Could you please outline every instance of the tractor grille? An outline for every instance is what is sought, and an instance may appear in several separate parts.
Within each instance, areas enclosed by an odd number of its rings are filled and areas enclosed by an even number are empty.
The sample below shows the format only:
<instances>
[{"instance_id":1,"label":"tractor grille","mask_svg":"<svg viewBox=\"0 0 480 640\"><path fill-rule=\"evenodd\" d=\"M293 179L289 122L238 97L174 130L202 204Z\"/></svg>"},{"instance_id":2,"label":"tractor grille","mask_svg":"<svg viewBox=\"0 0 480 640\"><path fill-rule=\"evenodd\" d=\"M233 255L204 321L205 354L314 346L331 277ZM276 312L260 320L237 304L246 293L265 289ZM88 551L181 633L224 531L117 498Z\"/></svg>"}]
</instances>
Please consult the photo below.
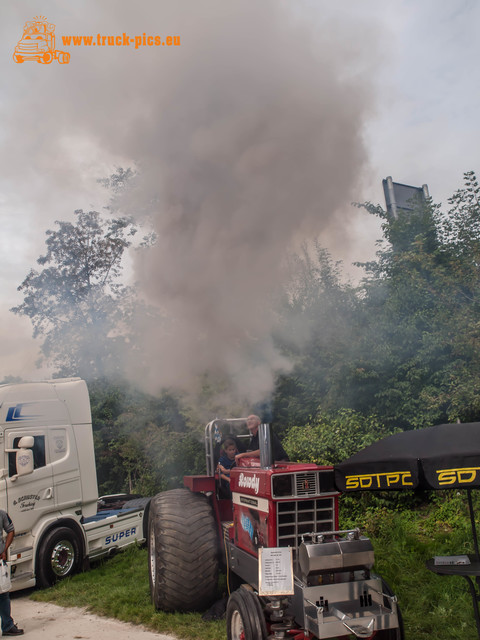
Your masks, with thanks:
<instances>
[{"instance_id":1,"label":"tractor grille","mask_svg":"<svg viewBox=\"0 0 480 640\"><path fill-rule=\"evenodd\" d=\"M295 474L296 486L296 496L311 496L320 493L318 485L318 479L319 477L317 472L313 471L314 472L307 473Z\"/></svg>"},{"instance_id":2,"label":"tractor grille","mask_svg":"<svg viewBox=\"0 0 480 640\"><path fill-rule=\"evenodd\" d=\"M334 482L334 473L332 469L325 469L321 470L312 470L290 473L280 473L272 475L272 497L277 499L303 497L317 497L331 493L336 493Z\"/></svg>"},{"instance_id":3,"label":"tractor grille","mask_svg":"<svg viewBox=\"0 0 480 640\"><path fill-rule=\"evenodd\" d=\"M301 543L301 535L306 533L327 531L331 531L335 529L335 515L334 496L308 500L303 500L283 502L277 502L277 520L278 546L283 547L291 546L296 551Z\"/></svg>"}]
</instances>

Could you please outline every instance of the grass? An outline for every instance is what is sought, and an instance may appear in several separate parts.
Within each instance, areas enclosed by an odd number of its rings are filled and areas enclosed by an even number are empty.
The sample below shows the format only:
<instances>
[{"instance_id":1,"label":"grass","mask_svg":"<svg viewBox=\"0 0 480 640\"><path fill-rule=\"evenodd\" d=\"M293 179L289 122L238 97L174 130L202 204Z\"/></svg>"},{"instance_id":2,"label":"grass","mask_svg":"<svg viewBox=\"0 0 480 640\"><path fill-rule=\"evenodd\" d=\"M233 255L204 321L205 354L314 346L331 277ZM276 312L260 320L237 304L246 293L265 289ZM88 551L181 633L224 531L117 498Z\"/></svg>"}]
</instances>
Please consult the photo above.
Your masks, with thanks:
<instances>
[{"instance_id":1,"label":"grass","mask_svg":"<svg viewBox=\"0 0 480 640\"><path fill-rule=\"evenodd\" d=\"M418 506L413 510L396 511L381 509L365 514L362 528L372 540L376 559L375 569L391 586L398 599L404 620L406 640L429 640L433 637L437 640L470 640L477 636L471 597L464 578L435 575L425 567L426 561L436 555L452 555L473 553L473 543L465 496L452 492L444 492L433 497L431 502Z\"/></svg>"},{"instance_id":2,"label":"grass","mask_svg":"<svg viewBox=\"0 0 480 640\"><path fill-rule=\"evenodd\" d=\"M369 509L357 520L366 534L372 539L376 560L375 569L390 585L398 597L404 620L406 640L472 640L476 635L472 604L465 579L456 577L436 576L425 568L425 561L435 555L463 554L472 552L471 533L464 498L454 493L435 496L432 502L418 506L413 511L376 508ZM95 566L88 572L72 577L47 590L32 592L33 600L52 602L62 606L85 606L90 612L145 626L154 631L171 634L186 640L226 640L225 620L205 622L199 613L171 614L155 611L150 601L147 566L147 553L145 549L130 547L122 553ZM342 526L352 526L353 522L341 522Z\"/></svg>"},{"instance_id":3,"label":"grass","mask_svg":"<svg viewBox=\"0 0 480 640\"><path fill-rule=\"evenodd\" d=\"M203 622L200 613L168 613L156 611L151 603L147 567L147 550L132 546L121 553L94 565L90 571L74 576L59 583L52 588L33 592L31 598L36 601L51 602L64 607L86 607L89 612L144 626L153 631L170 634L186 640L225 640L226 634L225 621Z\"/></svg>"}]
</instances>

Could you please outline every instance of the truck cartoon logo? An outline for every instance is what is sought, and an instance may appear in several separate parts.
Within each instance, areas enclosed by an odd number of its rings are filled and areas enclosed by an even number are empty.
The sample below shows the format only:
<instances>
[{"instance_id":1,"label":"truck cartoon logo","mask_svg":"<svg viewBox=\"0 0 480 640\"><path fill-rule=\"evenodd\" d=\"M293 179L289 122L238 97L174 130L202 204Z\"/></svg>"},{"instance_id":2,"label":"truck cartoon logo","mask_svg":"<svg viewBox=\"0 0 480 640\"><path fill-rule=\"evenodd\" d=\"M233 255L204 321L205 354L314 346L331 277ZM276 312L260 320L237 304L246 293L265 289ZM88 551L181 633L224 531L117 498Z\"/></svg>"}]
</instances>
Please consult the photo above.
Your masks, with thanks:
<instances>
[{"instance_id":1,"label":"truck cartoon logo","mask_svg":"<svg viewBox=\"0 0 480 640\"><path fill-rule=\"evenodd\" d=\"M32 60L44 64L50 64L55 58L61 64L68 64L70 60L70 53L60 51L55 49L55 25L47 22L45 16L35 16L33 20L25 23L22 37L18 42L14 50L13 58L16 63L22 63L26 60Z\"/></svg>"}]
</instances>

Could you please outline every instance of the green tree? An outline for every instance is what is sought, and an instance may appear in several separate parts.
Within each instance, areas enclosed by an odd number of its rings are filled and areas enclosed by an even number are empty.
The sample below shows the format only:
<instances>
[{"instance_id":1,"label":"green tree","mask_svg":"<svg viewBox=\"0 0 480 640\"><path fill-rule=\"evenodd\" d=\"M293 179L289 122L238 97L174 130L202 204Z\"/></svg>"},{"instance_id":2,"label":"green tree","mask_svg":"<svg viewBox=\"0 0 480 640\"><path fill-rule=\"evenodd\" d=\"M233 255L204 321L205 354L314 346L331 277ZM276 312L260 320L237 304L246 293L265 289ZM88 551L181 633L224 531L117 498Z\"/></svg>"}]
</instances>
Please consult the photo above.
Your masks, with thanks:
<instances>
[{"instance_id":1,"label":"green tree","mask_svg":"<svg viewBox=\"0 0 480 640\"><path fill-rule=\"evenodd\" d=\"M165 392L156 398L136 389L126 382L118 380L114 382L104 379L98 379L89 383L97 467L97 478L101 494L124 491L151 495L161 490L181 486L183 476L205 472L205 450L203 440L203 428L201 434L197 433L187 421L188 411L181 397Z\"/></svg>"},{"instance_id":2,"label":"green tree","mask_svg":"<svg viewBox=\"0 0 480 640\"><path fill-rule=\"evenodd\" d=\"M354 288L342 282L338 266L318 245L295 258L296 269L287 287L282 304L277 342L295 363L292 370L278 379L275 395L274 413L281 427L310 423L319 413L348 408L365 415L377 414L388 428L417 428L437 423L480 420L480 188L473 172L465 173L465 184L449 201L450 209L445 213L431 202L416 202L412 211L400 210L394 219L381 207L366 203L361 207L382 220L383 237L375 260L362 264L366 275L360 286Z\"/></svg>"},{"instance_id":3,"label":"green tree","mask_svg":"<svg viewBox=\"0 0 480 640\"><path fill-rule=\"evenodd\" d=\"M98 212L77 210L75 222L57 221L57 230L47 230L47 252L36 260L42 268L38 270L32 269L18 288L23 294L24 302L10 310L15 313L29 317L33 325L33 336L43 338L40 361L55 368L60 375L78 375L87 379L117 372L127 344L129 320L133 309L134 295L132 289L121 283L122 259L137 229L130 219L124 217L103 219Z\"/></svg>"},{"instance_id":4,"label":"green tree","mask_svg":"<svg viewBox=\"0 0 480 640\"><path fill-rule=\"evenodd\" d=\"M343 409L335 412L325 413L320 411L313 420L304 425L291 427L283 443L291 459L319 464L332 465L338 463L376 441L388 436L392 433L379 421L378 417L372 415L366 417L350 409Z\"/></svg>"},{"instance_id":5,"label":"green tree","mask_svg":"<svg viewBox=\"0 0 480 640\"><path fill-rule=\"evenodd\" d=\"M366 204L367 211L384 219L384 242L376 261L364 265L367 272L362 298L366 340L356 356L362 372L375 381L374 396L362 394L371 408L389 422L405 428L414 428L446 421L478 419L480 406L478 390L479 368L479 291L480 227L479 189L474 173L467 173L464 186L448 202L452 207L445 215L432 202L418 203L412 212L400 211L397 218L391 220L381 208Z\"/></svg>"},{"instance_id":6,"label":"green tree","mask_svg":"<svg viewBox=\"0 0 480 640\"><path fill-rule=\"evenodd\" d=\"M280 431L295 424L305 424L315 415L321 405L325 411L349 406L349 400L339 389L345 368L349 366L353 339L354 319L358 305L355 288L341 280L340 263L333 261L329 253L316 241L303 247L301 252L291 257L289 276L280 299L277 311L279 318L275 336L276 344L294 364L291 371L278 377L275 391L273 412Z\"/></svg>"}]
</instances>

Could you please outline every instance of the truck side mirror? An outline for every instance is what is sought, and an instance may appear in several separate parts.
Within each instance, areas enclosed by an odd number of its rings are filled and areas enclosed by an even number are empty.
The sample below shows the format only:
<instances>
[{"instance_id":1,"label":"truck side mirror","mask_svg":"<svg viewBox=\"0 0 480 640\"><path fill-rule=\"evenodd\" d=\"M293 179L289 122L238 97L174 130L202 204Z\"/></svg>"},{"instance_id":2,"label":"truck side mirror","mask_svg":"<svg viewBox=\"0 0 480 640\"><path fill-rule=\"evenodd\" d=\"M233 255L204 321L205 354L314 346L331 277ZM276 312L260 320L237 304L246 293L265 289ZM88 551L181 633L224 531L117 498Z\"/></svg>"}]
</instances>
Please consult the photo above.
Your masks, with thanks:
<instances>
[{"instance_id":1,"label":"truck side mirror","mask_svg":"<svg viewBox=\"0 0 480 640\"><path fill-rule=\"evenodd\" d=\"M34 468L34 463L33 452L31 449L21 448L16 452L16 460L17 476L21 476L29 474L33 472Z\"/></svg>"},{"instance_id":2,"label":"truck side mirror","mask_svg":"<svg viewBox=\"0 0 480 640\"><path fill-rule=\"evenodd\" d=\"M25 436L21 437L18 443L18 449L32 449L34 446L34 437L32 436Z\"/></svg>"}]
</instances>

